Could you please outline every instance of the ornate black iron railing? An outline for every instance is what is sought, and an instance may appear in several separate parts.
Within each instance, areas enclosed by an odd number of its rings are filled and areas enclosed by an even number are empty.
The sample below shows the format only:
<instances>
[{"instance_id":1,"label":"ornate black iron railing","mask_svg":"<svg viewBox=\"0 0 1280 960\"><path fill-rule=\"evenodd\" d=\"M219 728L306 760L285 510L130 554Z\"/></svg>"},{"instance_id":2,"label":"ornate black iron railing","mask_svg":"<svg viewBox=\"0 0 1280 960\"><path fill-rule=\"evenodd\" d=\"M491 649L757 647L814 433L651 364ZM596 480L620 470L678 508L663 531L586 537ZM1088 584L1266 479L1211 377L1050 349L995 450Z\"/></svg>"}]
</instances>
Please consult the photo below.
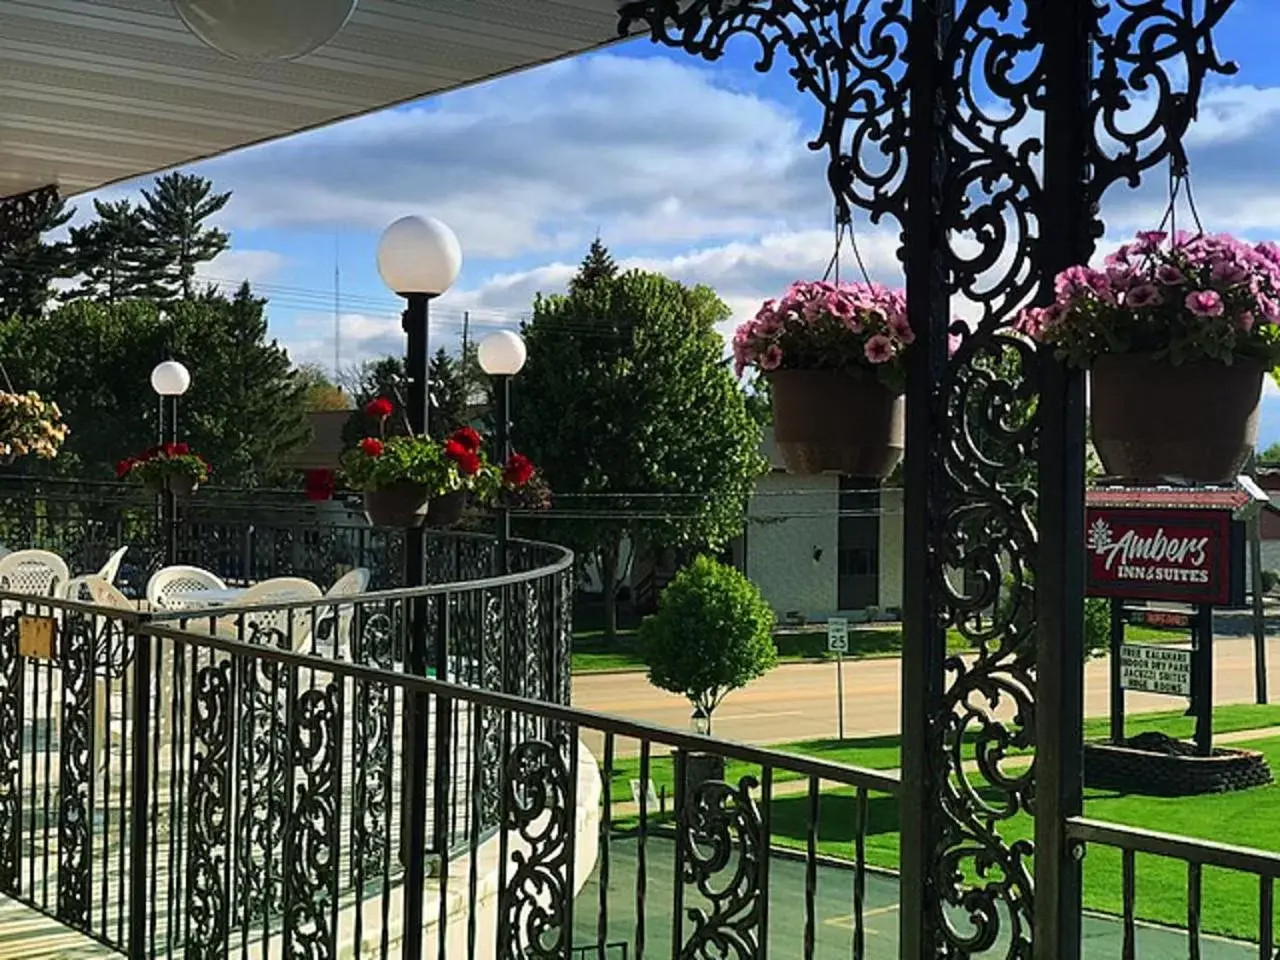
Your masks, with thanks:
<instances>
[{"instance_id":1,"label":"ornate black iron railing","mask_svg":"<svg viewBox=\"0 0 1280 960\"><path fill-rule=\"evenodd\" d=\"M595 715L472 685L408 676L391 657L374 667L330 651L294 651L243 610L228 629L206 628L203 616L158 624L135 612L5 594L0 619L0 890L134 957L181 956L448 956L692 956L723 949L755 957L771 939L806 955L867 956L867 810L897 789L894 777ZM825 863L817 847L822 816L853 825L851 863ZM424 702L430 715L428 762L417 768L405 740L405 706ZM694 785L687 776L707 752L734 766L731 778ZM645 784L663 772L677 784L672 805L651 804ZM373 622L393 601L418 599L399 591L365 603L379 608L353 614L352 624ZM402 865L412 856L431 858L430 878L415 887ZM424 822L412 823L411 789L428 792ZM34 624L51 622L53 647L42 651ZM520 584L518 575L482 587L496 593ZM788 836L797 848L793 860L774 848Z\"/></svg>"},{"instance_id":2,"label":"ornate black iron railing","mask_svg":"<svg viewBox=\"0 0 1280 960\"><path fill-rule=\"evenodd\" d=\"M369 527L357 504L340 501L306 502L297 491L245 490L211 487L177 503L174 563L203 566L229 583L246 584L287 574L327 584L352 566L370 569L376 589L403 585L403 533ZM0 545L8 549L41 548L60 554L76 574L96 571L118 547L128 546L117 584L131 597L142 596L148 577L167 562L165 529L156 495L137 484L0 476ZM493 545L481 539L463 540L450 533L428 534L428 573L433 581L471 579L492 574Z\"/></svg>"}]
</instances>

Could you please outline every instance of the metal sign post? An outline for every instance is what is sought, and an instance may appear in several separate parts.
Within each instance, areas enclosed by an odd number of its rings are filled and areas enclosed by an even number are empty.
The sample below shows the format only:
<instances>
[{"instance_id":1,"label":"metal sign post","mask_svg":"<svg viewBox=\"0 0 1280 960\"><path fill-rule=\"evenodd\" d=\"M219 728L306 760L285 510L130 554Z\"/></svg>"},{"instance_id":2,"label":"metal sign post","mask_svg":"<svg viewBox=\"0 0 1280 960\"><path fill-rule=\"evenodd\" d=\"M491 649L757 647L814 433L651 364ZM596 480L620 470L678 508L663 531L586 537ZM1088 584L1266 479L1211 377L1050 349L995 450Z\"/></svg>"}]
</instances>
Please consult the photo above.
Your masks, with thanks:
<instances>
[{"instance_id":1,"label":"metal sign post","mask_svg":"<svg viewBox=\"0 0 1280 960\"><path fill-rule=\"evenodd\" d=\"M837 672L838 739L842 741L845 737L844 728L844 703L842 666L844 654L848 652L848 620L844 618L829 618L827 624L828 652L836 653Z\"/></svg>"}]
</instances>

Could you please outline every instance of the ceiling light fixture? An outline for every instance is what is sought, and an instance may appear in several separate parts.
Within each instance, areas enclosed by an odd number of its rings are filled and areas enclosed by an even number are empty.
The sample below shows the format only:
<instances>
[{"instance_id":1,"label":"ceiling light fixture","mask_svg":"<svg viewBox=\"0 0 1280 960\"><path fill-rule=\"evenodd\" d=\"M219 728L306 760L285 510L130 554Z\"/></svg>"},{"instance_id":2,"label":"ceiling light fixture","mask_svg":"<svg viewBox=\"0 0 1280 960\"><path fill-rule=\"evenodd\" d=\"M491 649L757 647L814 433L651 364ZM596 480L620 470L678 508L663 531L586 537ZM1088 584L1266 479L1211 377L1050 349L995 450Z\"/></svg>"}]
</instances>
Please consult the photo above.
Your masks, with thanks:
<instances>
[{"instance_id":1,"label":"ceiling light fixture","mask_svg":"<svg viewBox=\"0 0 1280 960\"><path fill-rule=\"evenodd\" d=\"M359 0L171 0L174 9L193 34L210 47L231 58L252 61L292 60L304 56L329 42L343 29Z\"/></svg>"}]
</instances>

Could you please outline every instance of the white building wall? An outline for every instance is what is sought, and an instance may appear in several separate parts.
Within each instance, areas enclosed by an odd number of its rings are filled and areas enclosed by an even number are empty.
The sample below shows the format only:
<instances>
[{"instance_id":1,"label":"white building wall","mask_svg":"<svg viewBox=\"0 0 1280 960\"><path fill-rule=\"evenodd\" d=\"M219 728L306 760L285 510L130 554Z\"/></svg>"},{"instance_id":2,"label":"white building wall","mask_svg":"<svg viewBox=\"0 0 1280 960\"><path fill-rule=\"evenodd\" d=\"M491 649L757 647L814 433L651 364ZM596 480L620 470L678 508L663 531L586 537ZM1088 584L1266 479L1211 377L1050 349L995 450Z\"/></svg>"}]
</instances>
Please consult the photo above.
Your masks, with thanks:
<instances>
[{"instance_id":1,"label":"white building wall","mask_svg":"<svg viewBox=\"0 0 1280 960\"><path fill-rule=\"evenodd\" d=\"M775 471L759 479L748 509L749 520L746 532L746 574L756 584L781 619L794 610L808 619L824 619L835 613L837 600L838 477L825 475L802 477Z\"/></svg>"},{"instance_id":2,"label":"white building wall","mask_svg":"<svg viewBox=\"0 0 1280 960\"><path fill-rule=\"evenodd\" d=\"M880 497L881 509L879 536L879 607L882 615L889 611L901 611L903 586L903 492L901 488L882 488Z\"/></svg>"}]
</instances>

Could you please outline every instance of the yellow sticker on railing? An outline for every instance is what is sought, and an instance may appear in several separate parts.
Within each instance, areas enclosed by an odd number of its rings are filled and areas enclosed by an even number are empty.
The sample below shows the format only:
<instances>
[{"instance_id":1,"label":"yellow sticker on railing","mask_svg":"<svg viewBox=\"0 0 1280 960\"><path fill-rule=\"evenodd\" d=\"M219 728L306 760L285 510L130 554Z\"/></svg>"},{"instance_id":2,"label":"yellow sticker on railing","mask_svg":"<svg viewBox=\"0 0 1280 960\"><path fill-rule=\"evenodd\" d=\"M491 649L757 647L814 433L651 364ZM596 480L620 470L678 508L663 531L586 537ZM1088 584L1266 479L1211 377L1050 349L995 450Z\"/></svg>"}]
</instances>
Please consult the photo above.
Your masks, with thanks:
<instances>
[{"instance_id":1,"label":"yellow sticker on railing","mask_svg":"<svg viewBox=\"0 0 1280 960\"><path fill-rule=\"evenodd\" d=\"M31 616L24 615L19 617L19 653L25 657L46 660L53 660L55 621L53 617Z\"/></svg>"}]
</instances>

